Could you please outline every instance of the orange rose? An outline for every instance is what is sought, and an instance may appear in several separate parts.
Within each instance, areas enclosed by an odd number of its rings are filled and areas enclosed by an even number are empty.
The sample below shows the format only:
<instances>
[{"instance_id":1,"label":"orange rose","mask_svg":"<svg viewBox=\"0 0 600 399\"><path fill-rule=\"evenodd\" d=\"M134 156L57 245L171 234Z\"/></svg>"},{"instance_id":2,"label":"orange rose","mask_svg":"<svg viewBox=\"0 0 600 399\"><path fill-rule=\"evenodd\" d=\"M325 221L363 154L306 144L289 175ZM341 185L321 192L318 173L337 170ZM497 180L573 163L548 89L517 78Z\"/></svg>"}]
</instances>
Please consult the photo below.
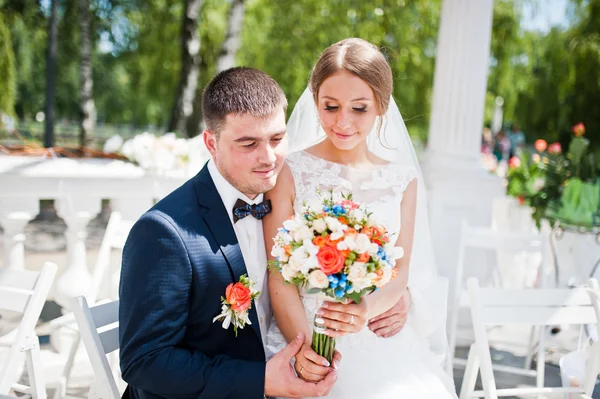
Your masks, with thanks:
<instances>
[{"instance_id":1,"label":"orange rose","mask_svg":"<svg viewBox=\"0 0 600 399\"><path fill-rule=\"evenodd\" d=\"M368 228L363 228L361 231L361 233L366 235L369 239L373 236L374 232L373 228L367 227Z\"/></svg>"},{"instance_id":2,"label":"orange rose","mask_svg":"<svg viewBox=\"0 0 600 399\"><path fill-rule=\"evenodd\" d=\"M325 239L325 243L327 246L331 246L335 247L336 246L338 242L342 241L343 237L336 240L331 240L330 235L328 235Z\"/></svg>"},{"instance_id":3,"label":"orange rose","mask_svg":"<svg viewBox=\"0 0 600 399\"><path fill-rule=\"evenodd\" d=\"M345 260L341 253L335 247L327 245L319 250L317 256L321 271L328 275L339 273L343 269Z\"/></svg>"},{"instance_id":4,"label":"orange rose","mask_svg":"<svg viewBox=\"0 0 600 399\"><path fill-rule=\"evenodd\" d=\"M398 271L396 267L394 267L393 269L392 267L392 272L391 279L395 279L398 275Z\"/></svg>"},{"instance_id":5,"label":"orange rose","mask_svg":"<svg viewBox=\"0 0 600 399\"><path fill-rule=\"evenodd\" d=\"M380 226L374 228L375 232L378 236L382 236L386 234L386 229L384 227Z\"/></svg>"},{"instance_id":6,"label":"orange rose","mask_svg":"<svg viewBox=\"0 0 600 399\"><path fill-rule=\"evenodd\" d=\"M230 283L226 289L226 299L230 304L232 310L237 311L245 311L250 307L252 299L251 290L240 282L234 284Z\"/></svg>"},{"instance_id":7,"label":"orange rose","mask_svg":"<svg viewBox=\"0 0 600 399\"><path fill-rule=\"evenodd\" d=\"M355 229L350 227L345 232L346 236L356 236L358 234L356 230Z\"/></svg>"},{"instance_id":8,"label":"orange rose","mask_svg":"<svg viewBox=\"0 0 600 399\"><path fill-rule=\"evenodd\" d=\"M340 252L344 259L346 259L349 255L351 251L347 249L348 250L344 250L340 251Z\"/></svg>"},{"instance_id":9,"label":"orange rose","mask_svg":"<svg viewBox=\"0 0 600 399\"><path fill-rule=\"evenodd\" d=\"M325 238L321 236L316 236L312 241L314 245L320 248L324 247L325 245Z\"/></svg>"},{"instance_id":10,"label":"orange rose","mask_svg":"<svg viewBox=\"0 0 600 399\"><path fill-rule=\"evenodd\" d=\"M349 224L349 221L347 217L343 216L340 216L337 218L340 223L347 225Z\"/></svg>"},{"instance_id":11,"label":"orange rose","mask_svg":"<svg viewBox=\"0 0 600 399\"><path fill-rule=\"evenodd\" d=\"M366 252L365 253L359 254L356 260L359 262L367 263L370 258L370 255Z\"/></svg>"},{"instance_id":12,"label":"orange rose","mask_svg":"<svg viewBox=\"0 0 600 399\"><path fill-rule=\"evenodd\" d=\"M292 246L288 244L289 245L285 245L284 248L285 252L287 255L291 255L291 252Z\"/></svg>"}]
</instances>

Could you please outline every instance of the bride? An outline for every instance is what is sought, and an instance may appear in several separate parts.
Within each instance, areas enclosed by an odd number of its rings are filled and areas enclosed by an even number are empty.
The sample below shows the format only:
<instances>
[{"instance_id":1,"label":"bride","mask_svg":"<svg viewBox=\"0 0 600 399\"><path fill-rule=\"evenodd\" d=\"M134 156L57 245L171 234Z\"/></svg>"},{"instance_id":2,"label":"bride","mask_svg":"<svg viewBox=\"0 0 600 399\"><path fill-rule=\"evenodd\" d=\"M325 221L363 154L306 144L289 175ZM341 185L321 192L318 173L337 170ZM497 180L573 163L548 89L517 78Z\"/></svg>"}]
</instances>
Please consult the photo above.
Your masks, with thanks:
<instances>
[{"instance_id":1,"label":"bride","mask_svg":"<svg viewBox=\"0 0 600 399\"><path fill-rule=\"evenodd\" d=\"M456 398L452 379L442 370L447 354L445 335L446 293L444 282L436 275L430 243L424 187L417 159L400 113L392 97L393 81L391 70L383 54L373 45L363 40L352 38L336 43L325 50L314 67L308 87L296 105L288 124L291 149L297 151L289 155L275 187L266 195L275 205L272 212L263 221L265 240L269 253L278 228L293 214L301 211L303 202L315 199L319 192L352 193L355 200L364 204L397 237L396 245L404 248L405 256L396 262L398 277L381 289L365 297L360 304L323 303L290 284L286 284L278 271L269 271L269 290L276 323L272 323L267 334L267 352L271 355L280 350L300 332L306 333L307 341L296 357L294 367L299 376L309 381L319 381L334 367L338 369L338 381L327 398ZM406 324L397 335L387 338L377 335L366 327L368 322L389 309L408 293L412 298L411 310ZM343 357L338 364L331 365L310 348L311 329L315 322L327 328L327 335L337 337L337 348Z\"/></svg>"}]
</instances>

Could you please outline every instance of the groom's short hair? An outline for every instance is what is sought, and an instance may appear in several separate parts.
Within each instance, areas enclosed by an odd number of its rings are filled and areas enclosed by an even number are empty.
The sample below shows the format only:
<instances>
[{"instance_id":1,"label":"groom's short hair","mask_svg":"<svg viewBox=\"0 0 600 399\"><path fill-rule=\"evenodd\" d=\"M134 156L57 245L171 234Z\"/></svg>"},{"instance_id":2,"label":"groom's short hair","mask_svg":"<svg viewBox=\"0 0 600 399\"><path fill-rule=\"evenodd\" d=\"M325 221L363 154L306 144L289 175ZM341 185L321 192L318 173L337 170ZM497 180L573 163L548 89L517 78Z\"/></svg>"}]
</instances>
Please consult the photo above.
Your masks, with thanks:
<instances>
[{"instance_id":1,"label":"groom's short hair","mask_svg":"<svg viewBox=\"0 0 600 399\"><path fill-rule=\"evenodd\" d=\"M248 67L235 67L223 71L216 75L204 89L202 100L202 110L207 129L216 134L223 128L227 115L232 114L240 115L247 114L258 117L265 117L274 113L280 106L286 113L288 103L285 95L277 82L265 73L257 69Z\"/></svg>"}]
</instances>

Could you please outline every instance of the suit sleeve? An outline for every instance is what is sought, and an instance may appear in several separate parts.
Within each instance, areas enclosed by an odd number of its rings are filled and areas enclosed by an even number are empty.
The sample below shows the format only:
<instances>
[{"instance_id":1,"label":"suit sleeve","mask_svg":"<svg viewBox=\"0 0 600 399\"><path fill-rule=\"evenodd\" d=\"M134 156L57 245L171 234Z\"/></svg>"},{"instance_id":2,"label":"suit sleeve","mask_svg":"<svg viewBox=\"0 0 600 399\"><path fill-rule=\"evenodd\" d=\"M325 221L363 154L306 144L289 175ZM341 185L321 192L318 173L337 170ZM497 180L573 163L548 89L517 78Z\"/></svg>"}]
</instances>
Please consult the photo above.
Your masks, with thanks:
<instances>
[{"instance_id":1,"label":"suit sleeve","mask_svg":"<svg viewBox=\"0 0 600 399\"><path fill-rule=\"evenodd\" d=\"M172 224L155 210L143 216L132 228L123 252L120 288L120 362L123 379L133 387L159 396L172 399L187 398L264 398L265 363L239 360L224 356L208 357L202 353L180 346L186 331L192 275L191 265L186 248L178 232Z\"/></svg>"}]
</instances>

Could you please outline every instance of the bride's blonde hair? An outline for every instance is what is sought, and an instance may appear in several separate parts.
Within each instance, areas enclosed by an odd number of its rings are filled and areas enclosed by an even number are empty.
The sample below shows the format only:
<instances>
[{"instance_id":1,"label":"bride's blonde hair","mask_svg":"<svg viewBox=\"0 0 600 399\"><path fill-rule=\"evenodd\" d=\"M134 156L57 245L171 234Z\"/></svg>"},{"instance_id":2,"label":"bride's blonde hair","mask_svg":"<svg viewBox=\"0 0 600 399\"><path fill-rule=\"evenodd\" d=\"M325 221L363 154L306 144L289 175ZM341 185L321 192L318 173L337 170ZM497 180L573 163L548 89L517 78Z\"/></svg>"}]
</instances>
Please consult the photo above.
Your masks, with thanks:
<instances>
[{"instance_id":1,"label":"bride's blonde hair","mask_svg":"<svg viewBox=\"0 0 600 399\"><path fill-rule=\"evenodd\" d=\"M355 75L368 84L373 91L377 108L380 116L384 115L388 109L390 98L393 88L393 81L391 69L386 59L376 46L369 42L358 38L348 38L331 45L321 55L314 67L309 82L309 86L315 101L317 103L319 89L324 80L338 71L344 70Z\"/></svg>"}]
</instances>

